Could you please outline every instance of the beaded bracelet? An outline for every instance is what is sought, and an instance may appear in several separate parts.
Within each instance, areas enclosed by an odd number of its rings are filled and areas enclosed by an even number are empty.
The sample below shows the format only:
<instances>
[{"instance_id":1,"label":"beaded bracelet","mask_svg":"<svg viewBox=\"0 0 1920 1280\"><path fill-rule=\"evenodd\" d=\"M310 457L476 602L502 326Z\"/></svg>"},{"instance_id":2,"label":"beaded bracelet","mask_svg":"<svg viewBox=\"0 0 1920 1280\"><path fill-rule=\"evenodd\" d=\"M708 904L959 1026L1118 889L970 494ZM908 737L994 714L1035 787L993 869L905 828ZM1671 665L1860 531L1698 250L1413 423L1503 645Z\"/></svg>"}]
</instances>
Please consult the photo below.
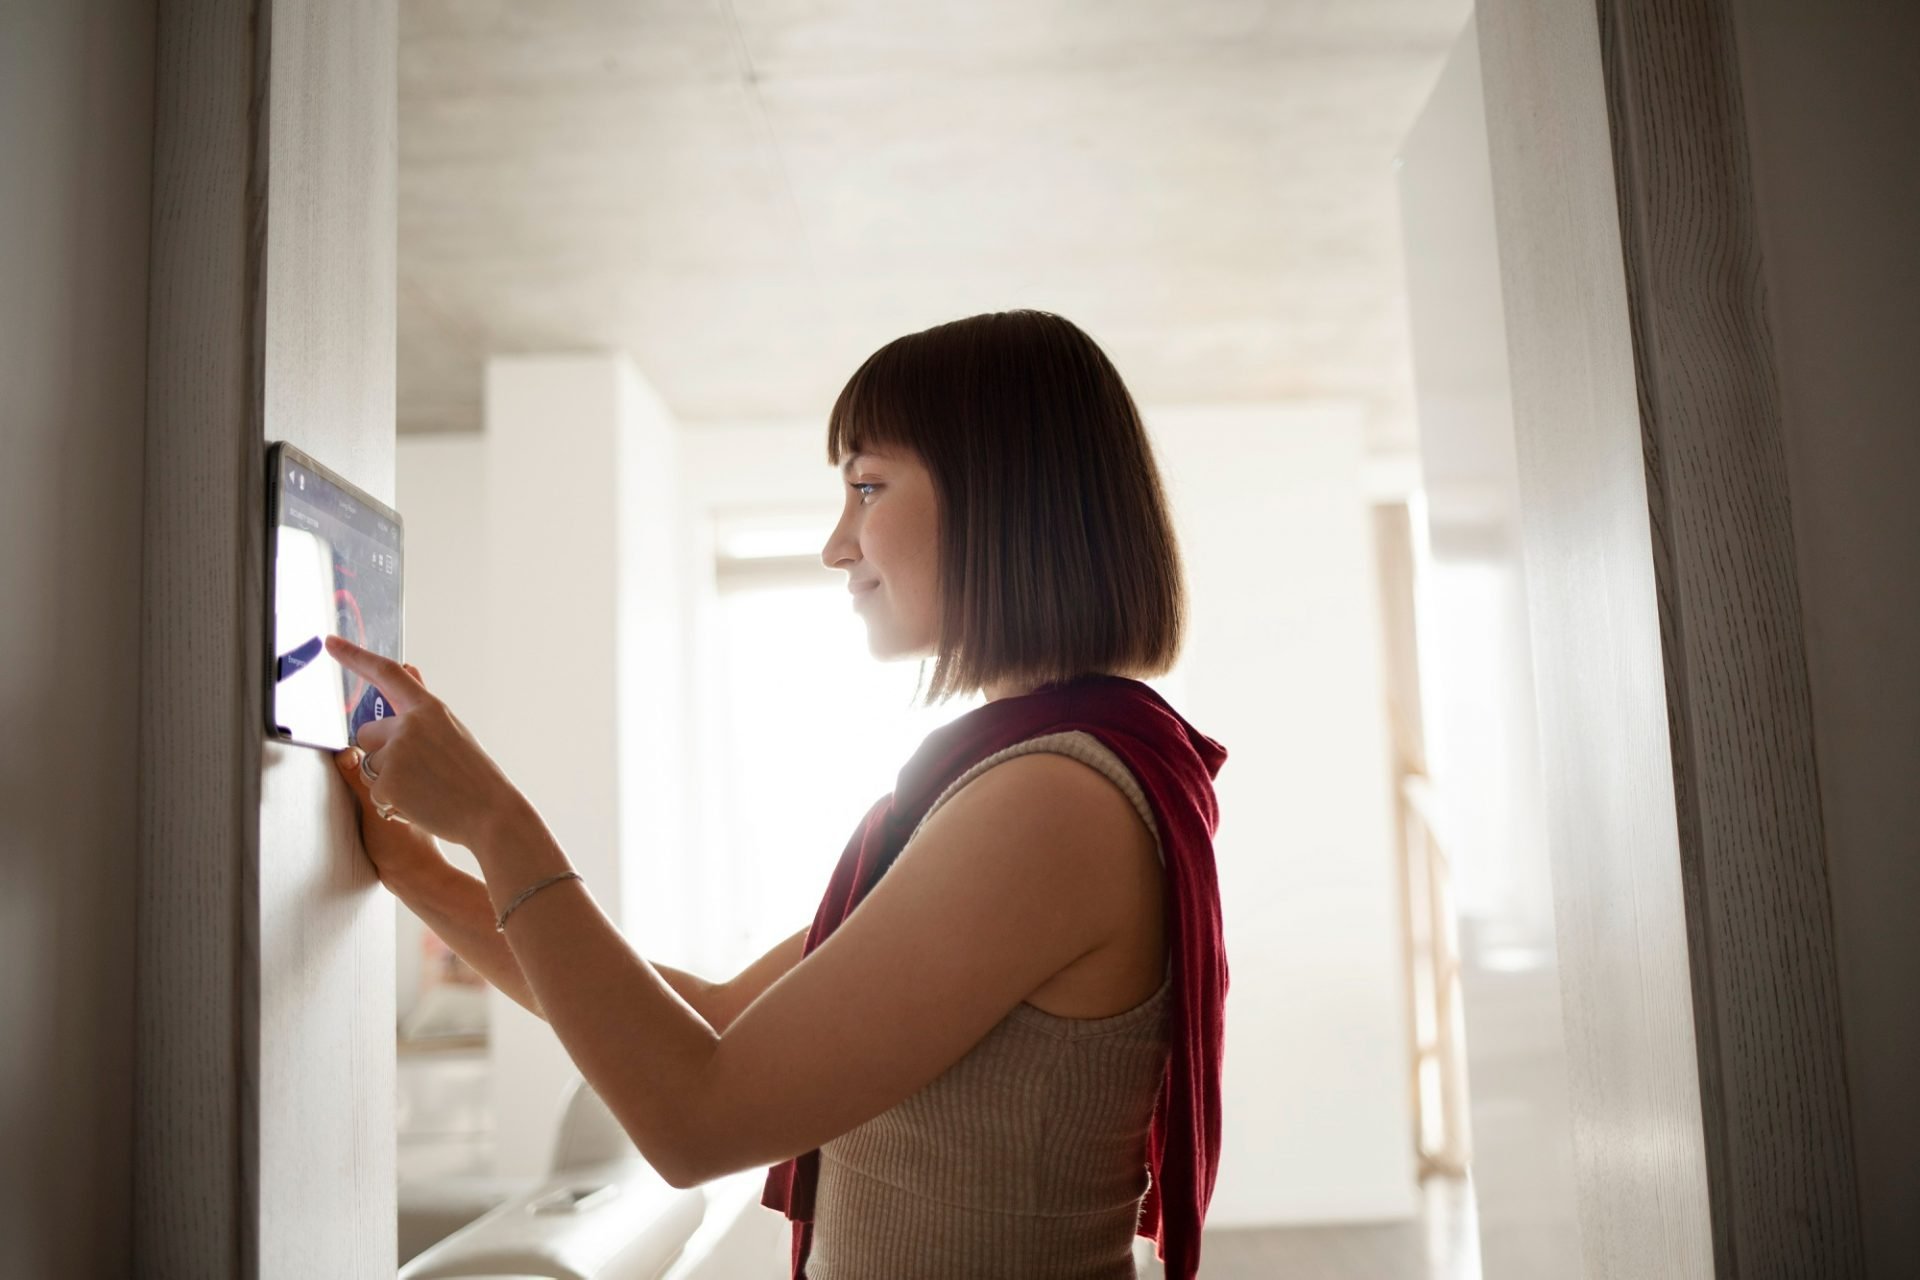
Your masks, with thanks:
<instances>
[{"instance_id":1,"label":"beaded bracelet","mask_svg":"<svg viewBox=\"0 0 1920 1280\"><path fill-rule=\"evenodd\" d=\"M569 878L582 878L576 870L569 870L546 878L521 891L501 913L496 922L496 932L503 932L507 918L525 901L540 890L550 885Z\"/></svg>"}]
</instances>

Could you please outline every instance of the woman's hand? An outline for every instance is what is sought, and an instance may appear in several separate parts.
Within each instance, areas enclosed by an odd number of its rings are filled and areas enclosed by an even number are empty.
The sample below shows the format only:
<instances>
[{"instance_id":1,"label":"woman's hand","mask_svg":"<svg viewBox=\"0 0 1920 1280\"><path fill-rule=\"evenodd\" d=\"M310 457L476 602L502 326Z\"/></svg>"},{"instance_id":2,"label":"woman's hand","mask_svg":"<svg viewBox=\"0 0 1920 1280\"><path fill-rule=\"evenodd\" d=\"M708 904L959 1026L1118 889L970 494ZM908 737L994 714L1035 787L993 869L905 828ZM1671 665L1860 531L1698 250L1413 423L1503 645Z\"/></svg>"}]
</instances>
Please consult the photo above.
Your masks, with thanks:
<instances>
[{"instance_id":1,"label":"woman's hand","mask_svg":"<svg viewBox=\"0 0 1920 1280\"><path fill-rule=\"evenodd\" d=\"M430 832L397 817L383 820L369 794L369 784L359 767L363 752L356 746L336 753L334 759L356 800L363 846L381 882L398 897L406 898L417 886L428 882L434 872L451 865ZM420 674L409 665L405 668L418 679Z\"/></svg>"},{"instance_id":2,"label":"woman's hand","mask_svg":"<svg viewBox=\"0 0 1920 1280\"><path fill-rule=\"evenodd\" d=\"M423 839L430 834L473 849L483 835L525 803L522 797L451 710L430 692L412 669L338 637L327 637L327 652L345 667L361 675L381 691L396 714L361 726L354 739L366 756L365 773L355 760L356 792L362 803L363 831L371 825L404 826L378 816L384 808L418 828ZM382 837L383 848L401 856L414 856L420 852L417 843L403 854L400 844ZM351 748L335 757L343 766Z\"/></svg>"}]
</instances>

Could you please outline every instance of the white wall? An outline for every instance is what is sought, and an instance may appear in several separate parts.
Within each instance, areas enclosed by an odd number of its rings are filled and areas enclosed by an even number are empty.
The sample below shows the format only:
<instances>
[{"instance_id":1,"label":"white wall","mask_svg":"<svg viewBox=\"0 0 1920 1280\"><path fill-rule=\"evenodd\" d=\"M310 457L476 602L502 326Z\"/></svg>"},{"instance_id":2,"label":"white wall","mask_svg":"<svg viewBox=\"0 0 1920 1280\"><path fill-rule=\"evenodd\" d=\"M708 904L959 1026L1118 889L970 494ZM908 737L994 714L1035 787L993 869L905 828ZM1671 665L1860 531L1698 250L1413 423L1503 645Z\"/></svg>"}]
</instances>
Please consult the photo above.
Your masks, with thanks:
<instances>
[{"instance_id":1,"label":"white wall","mask_svg":"<svg viewBox=\"0 0 1920 1280\"><path fill-rule=\"evenodd\" d=\"M490 735L482 726L492 689L485 647L475 641L494 620L487 592L474 589L487 565L486 456L484 437L477 433L399 436L396 455L396 506L404 520L405 659L419 667L433 692L446 700L485 743ZM407 910L396 910L397 1016L407 1018L419 982L421 922ZM446 855L471 873L480 873L472 854L457 846L445 846Z\"/></svg>"},{"instance_id":2,"label":"white wall","mask_svg":"<svg viewBox=\"0 0 1920 1280\"><path fill-rule=\"evenodd\" d=\"M1471 1163L1486 1280L1544 1276L1574 1280L1581 1274L1571 1124L1524 576L1520 555L1514 424L1477 40L1470 23L1449 57L1434 92L1403 146L1400 185L1429 550L1419 566L1419 648L1429 766L1440 836L1456 884L1472 1137Z\"/></svg>"},{"instance_id":3,"label":"white wall","mask_svg":"<svg viewBox=\"0 0 1920 1280\"><path fill-rule=\"evenodd\" d=\"M788 527L811 525L820 529L820 545L840 513L839 477L825 459L824 424L804 421L761 423L703 423L682 430L678 458L683 528L679 540L691 632L689 686L695 696L687 718L687 750L696 767L695 813L689 829L690 846L713 854L722 841L721 813L732 797L725 785L726 747L721 731L726 701L717 637L721 624L714 574L717 529L728 523L759 516ZM727 943L748 924L729 906L731 869L721 857L702 858L699 881L690 886L710 934L692 941L689 952L697 972L726 978L753 958ZM794 903L794 928L807 921L818 903ZM823 582L833 578L822 565Z\"/></svg>"},{"instance_id":4,"label":"white wall","mask_svg":"<svg viewBox=\"0 0 1920 1280\"><path fill-rule=\"evenodd\" d=\"M401 438L398 507L407 523L407 654L538 808L606 912L648 958L682 964L686 780L681 748L685 686L681 678L672 422L624 355L596 354L496 358L488 364L485 431L473 436ZM549 1026L490 988L488 1008L497 1174L544 1173L565 1087L578 1074ZM401 951L417 949L417 924L409 918L401 930ZM470 855L452 853L472 870Z\"/></svg>"},{"instance_id":5,"label":"white wall","mask_svg":"<svg viewBox=\"0 0 1920 1280\"><path fill-rule=\"evenodd\" d=\"M1230 752L1217 784L1222 816L1216 847L1231 978L1226 1014L1225 1141L1210 1227L1411 1216L1415 1193L1403 978L1383 660L1359 409L1331 404L1147 410L1146 415L1169 488L1192 598L1192 625L1177 677L1185 684L1178 709Z\"/></svg>"},{"instance_id":6,"label":"white wall","mask_svg":"<svg viewBox=\"0 0 1920 1280\"><path fill-rule=\"evenodd\" d=\"M129 1269L134 1025L135 870L147 283L154 57L152 4L97 2L6 6L0 13L0 368L0 704L9 727L0 748L0 1034L0 1275L23 1276L123 1275Z\"/></svg>"},{"instance_id":7,"label":"white wall","mask_svg":"<svg viewBox=\"0 0 1920 1280\"><path fill-rule=\"evenodd\" d=\"M1518 515L1512 411L1477 47L1471 23L1463 32L1402 152L1399 175L1422 449L1423 489L1433 567L1450 581L1426 603L1457 615L1438 632L1422 631L1422 646L1453 647L1445 668L1423 683L1436 796L1456 845L1451 849L1461 913L1496 920L1526 943L1551 935L1552 905L1533 727L1533 695L1517 537Z\"/></svg>"},{"instance_id":8,"label":"white wall","mask_svg":"<svg viewBox=\"0 0 1920 1280\"><path fill-rule=\"evenodd\" d=\"M257 1016L257 1027L245 1027L232 1087L252 1105L258 1173L243 1158L237 1172L240 1206L257 1214L257 1260L247 1257L248 1227L241 1228L241 1271L289 1278L363 1274L389 1263L398 1247L390 1193L396 1170L397 1065L391 1046L394 907L362 851L351 799L328 753L269 740L261 750L257 723L235 733L250 764L258 751L258 850L235 892L258 925L241 931L241 1017ZM270 93L254 126L267 145L255 161L267 187L259 320L261 420L245 459L261 459L265 441L286 440L382 501L393 494L396 349L397 5L394 0L273 0L271 11L230 3L221 11L225 37L244 39L268 25ZM149 508L147 601L218 617L220 608L189 585L195 560L208 554L203 527L155 522ZM164 891L142 894L143 931L175 932L211 903L175 905ZM169 790L197 780L153 769L152 754L176 755L185 733L152 736L142 783ZM159 490L149 452L148 491L197 500L220 512L224 495L186 482ZM214 46L192 43L195 58L223 70L228 94L244 86L244 73ZM155 154L164 174L171 149L204 146L199 129L170 138L163 121ZM166 367L152 355L154 378L214 377L195 356ZM234 480L234 505L258 521L259 479ZM212 202L193 180L156 185L156 206L164 209L185 190ZM218 314L238 332L252 313L245 298L221 299ZM179 403L164 418L154 404L153 434L180 431L192 418ZM186 10L169 7L161 27L163 55L189 21ZM176 882L189 864L155 860L148 852L143 873ZM157 247L153 291L161 299L178 278L163 274ZM223 235L237 252L251 227L237 219ZM146 679L189 669L149 662ZM250 611L236 618L242 637L258 634ZM168 1274L166 1261L142 1256L141 1267ZM183 96L199 105L198 76Z\"/></svg>"}]
</instances>

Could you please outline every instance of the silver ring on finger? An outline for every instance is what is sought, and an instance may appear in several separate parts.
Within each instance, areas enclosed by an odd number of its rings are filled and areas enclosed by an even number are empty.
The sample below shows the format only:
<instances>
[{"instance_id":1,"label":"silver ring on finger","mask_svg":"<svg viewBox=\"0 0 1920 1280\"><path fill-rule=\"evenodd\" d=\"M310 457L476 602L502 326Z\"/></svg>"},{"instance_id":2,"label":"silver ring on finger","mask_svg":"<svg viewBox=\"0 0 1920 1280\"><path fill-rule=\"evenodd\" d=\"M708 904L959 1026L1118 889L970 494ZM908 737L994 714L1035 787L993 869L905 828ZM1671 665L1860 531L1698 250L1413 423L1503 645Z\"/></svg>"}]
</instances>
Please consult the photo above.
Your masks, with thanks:
<instances>
[{"instance_id":1,"label":"silver ring on finger","mask_svg":"<svg viewBox=\"0 0 1920 1280\"><path fill-rule=\"evenodd\" d=\"M359 766L361 772L366 780L371 783L377 780L379 775L377 770L371 766L372 753L363 753Z\"/></svg>"},{"instance_id":2,"label":"silver ring on finger","mask_svg":"<svg viewBox=\"0 0 1920 1280\"><path fill-rule=\"evenodd\" d=\"M397 820L397 807L389 803L375 802L374 806L376 812L382 820Z\"/></svg>"}]
</instances>

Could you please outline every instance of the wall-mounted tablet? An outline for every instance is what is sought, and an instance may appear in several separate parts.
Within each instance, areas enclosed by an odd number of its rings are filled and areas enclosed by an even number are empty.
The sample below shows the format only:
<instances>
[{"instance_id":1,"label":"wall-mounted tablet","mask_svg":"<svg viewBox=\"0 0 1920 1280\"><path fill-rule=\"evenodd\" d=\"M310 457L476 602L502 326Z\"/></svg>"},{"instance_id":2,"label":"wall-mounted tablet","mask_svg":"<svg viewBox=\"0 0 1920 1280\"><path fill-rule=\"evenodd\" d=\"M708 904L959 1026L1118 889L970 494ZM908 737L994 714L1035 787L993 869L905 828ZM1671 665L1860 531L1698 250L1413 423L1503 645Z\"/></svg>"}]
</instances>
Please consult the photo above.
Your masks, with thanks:
<instances>
[{"instance_id":1,"label":"wall-mounted tablet","mask_svg":"<svg viewBox=\"0 0 1920 1280\"><path fill-rule=\"evenodd\" d=\"M266 713L268 734L283 741L337 750L349 745L360 724L392 714L383 696L362 678L344 669L323 650L324 636L334 633L397 661L402 660L402 520L398 513L283 441L269 448L269 527L267 600Z\"/></svg>"}]
</instances>

